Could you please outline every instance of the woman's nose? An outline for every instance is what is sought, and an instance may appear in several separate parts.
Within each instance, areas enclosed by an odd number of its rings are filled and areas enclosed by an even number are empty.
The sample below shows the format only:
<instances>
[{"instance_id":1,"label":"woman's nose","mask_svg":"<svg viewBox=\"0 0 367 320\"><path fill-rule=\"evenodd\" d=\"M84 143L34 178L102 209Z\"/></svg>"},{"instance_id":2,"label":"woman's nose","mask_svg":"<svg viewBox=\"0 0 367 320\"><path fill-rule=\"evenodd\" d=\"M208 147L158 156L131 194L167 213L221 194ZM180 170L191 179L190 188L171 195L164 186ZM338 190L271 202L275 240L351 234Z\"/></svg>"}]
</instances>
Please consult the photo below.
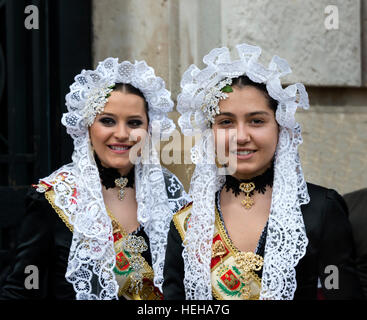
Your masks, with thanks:
<instances>
[{"instance_id":1,"label":"woman's nose","mask_svg":"<svg viewBox=\"0 0 367 320\"><path fill-rule=\"evenodd\" d=\"M116 129L114 133L115 138L119 140L128 140L129 138L129 131L126 125L124 124L120 124L116 126Z\"/></svg>"},{"instance_id":2,"label":"woman's nose","mask_svg":"<svg viewBox=\"0 0 367 320\"><path fill-rule=\"evenodd\" d=\"M236 135L236 140L237 144L243 144L248 143L251 139L249 128L244 124L240 124L237 126Z\"/></svg>"}]
</instances>

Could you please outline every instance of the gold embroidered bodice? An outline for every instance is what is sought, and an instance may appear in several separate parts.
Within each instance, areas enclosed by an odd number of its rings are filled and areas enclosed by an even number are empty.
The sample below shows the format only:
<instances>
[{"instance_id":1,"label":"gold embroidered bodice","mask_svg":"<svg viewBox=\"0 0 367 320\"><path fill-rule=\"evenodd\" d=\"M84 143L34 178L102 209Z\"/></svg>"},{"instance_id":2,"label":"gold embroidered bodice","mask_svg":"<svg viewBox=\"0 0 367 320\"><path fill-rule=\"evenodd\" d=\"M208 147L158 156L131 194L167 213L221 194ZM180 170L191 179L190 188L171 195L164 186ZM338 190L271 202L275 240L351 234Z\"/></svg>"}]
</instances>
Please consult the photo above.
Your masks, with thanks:
<instances>
[{"instance_id":1,"label":"gold embroidered bodice","mask_svg":"<svg viewBox=\"0 0 367 320\"><path fill-rule=\"evenodd\" d=\"M163 299L162 293L155 287L153 282L154 274L152 267L148 264L144 258L139 254L139 260L142 261L143 271L142 289L137 292L131 289L131 284L134 274L134 269L131 262L132 254L122 247L122 242L128 235L108 209L106 209L111 219L113 230L114 247L116 255L116 263L114 269L115 276L119 286L118 296L130 300L159 300ZM71 232L73 232L73 228L69 221L68 217L55 203L55 192L48 186L41 186L46 188L45 197L59 216L67 226ZM38 185L34 185L36 186L41 187Z\"/></svg>"},{"instance_id":2,"label":"gold embroidered bodice","mask_svg":"<svg viewBox=\"0 0 367 320\"><path fill-rule=\"evenodd\" d=\"M211 273L212 293L215 298L221 300L255 300L259 299L261 287L261 280L257 273L263 267L263 257L252 252L241 252L235 247L228 236L217 209L215 215L215 225L212 248ZM176 227L181 237L182 241L184 240L186 231L190 222L192 203L175 214L173 219Z\"/></svg>"}]
</instances>

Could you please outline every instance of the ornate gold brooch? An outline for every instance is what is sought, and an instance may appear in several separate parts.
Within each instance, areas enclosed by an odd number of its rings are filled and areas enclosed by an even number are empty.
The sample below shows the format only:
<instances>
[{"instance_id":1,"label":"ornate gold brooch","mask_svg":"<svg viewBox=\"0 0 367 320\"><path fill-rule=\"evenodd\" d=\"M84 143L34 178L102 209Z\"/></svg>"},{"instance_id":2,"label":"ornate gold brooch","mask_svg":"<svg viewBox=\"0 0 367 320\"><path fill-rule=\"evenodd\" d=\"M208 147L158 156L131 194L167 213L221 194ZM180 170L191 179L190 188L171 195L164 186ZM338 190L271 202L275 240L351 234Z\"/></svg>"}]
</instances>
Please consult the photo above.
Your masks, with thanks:
<instances>
[{"instance_id":1,"label":"ornate gold brooch","mask_svg":"<svg viewBox=\"0 0 367 320\"><path fill-rule=\"evenodd\" d=\"M125 177L121 177L117 179L115 179L115 185L120 188L118 197L119 197L120 200L124 200L123 199L125 195L125 188L128 182L128 179Z\"/></svg>"},{"instance_id":2,"label":"ornate gold brooch","mask_svg":"<svg viewBox=\"0 0 367 320\"><path fill-rule=\"evenodd\" d=\"M221 262L222 264L222 257L226 252L225 246L221 240L218 240L214 242L212 246L212 258L220 257Z\"/></svg>"},{"instance_id":3,"label":"ornate gold brooch","mask_svg":"<svg viewBox=\"0 0 367 320\"><path fill-rule=\"evenodd\" d=\"M262 268L263 264L263 257L252 252L238 252L235 257L235 262L239 269L242 271L240 277L241 282L247 284L241 290L242 295L245 299L249 299L251 295L251 290L249 284L252 279L256 279L257 277L254 271L258 271Z\"/></svg>"},{"instance_id":4,"label":"ornate gold brooch","mask_svg":"<svg viewBox=\"0 0 367 320\"><path fill-rule=\"evenodd\" d=\"M255 184L252 182L248 183L244 183L244 182L240 184L239 189L245 193L245 199L241 201L242 205L247 209L249 209L254 205L254 201L255 200L251 199L250 193L255 189Z\"/></svg>"},{"instance_id":5,"label":"ornate gold brooch","mask_svg":"<svg viewBox=\"0 0 367 320\"><path fill-rule=\"evenodd\" d=\"M135 272L131 275L131 284L130 289L132 292L135 288L135 293L138 294L138 292L142 290L143 285L144 259L140 254L148 249L148 247L143 237L141 236L137 236L129 234L122 242L122 246L130 255L130 259L131 266Z\"/></svg>"}]
</instances>

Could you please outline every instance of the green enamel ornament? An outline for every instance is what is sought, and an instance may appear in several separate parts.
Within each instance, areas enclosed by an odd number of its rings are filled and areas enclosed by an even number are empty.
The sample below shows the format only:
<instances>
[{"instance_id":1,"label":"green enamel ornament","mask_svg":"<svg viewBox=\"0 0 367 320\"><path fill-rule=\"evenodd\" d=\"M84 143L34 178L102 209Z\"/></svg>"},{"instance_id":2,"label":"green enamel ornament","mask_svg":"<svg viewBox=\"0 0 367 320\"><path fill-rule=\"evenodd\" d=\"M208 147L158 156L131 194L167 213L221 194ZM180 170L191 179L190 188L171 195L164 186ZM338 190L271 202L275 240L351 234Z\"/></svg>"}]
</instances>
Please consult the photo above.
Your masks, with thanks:
<instances>
[{"instance_id":1,"label":"green enamel ornament","mask_svg":"<svg viewBox=\"0 0 367 320\"><path fill-rule=\"evenodd\" d=\"M233 92L233 90L231 86L229 85L227 85L220 90L225 93Z\"/></svg>"}]
</instances>

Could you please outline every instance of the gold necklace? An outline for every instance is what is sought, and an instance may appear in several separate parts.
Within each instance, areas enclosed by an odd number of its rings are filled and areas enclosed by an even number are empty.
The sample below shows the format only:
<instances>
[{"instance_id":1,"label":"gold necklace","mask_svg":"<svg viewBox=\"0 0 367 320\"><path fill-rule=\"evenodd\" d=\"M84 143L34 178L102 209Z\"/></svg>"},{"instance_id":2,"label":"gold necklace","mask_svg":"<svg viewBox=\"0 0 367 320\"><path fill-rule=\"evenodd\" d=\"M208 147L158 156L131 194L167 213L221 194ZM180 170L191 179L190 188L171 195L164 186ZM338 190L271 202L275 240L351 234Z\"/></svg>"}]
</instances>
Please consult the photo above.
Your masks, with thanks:
<instances>
[{"instance_id":1,"label":"gold necklace","mask_svg":"<svg viewBox=\"0 0 367 320\"><path fill-rule=\"evenodd\" d=\"M125 188L128 182L128 179L125 177L121 177L117 179L115 179L115 185L120 188L118 196L119 200L123 200L123 199L125 195Z\"/></svg>"},{"instance_id":2,"label":"gold necklace","mask_svg":"<svg viewBox=\"0 0 367 320\"><path fill-rule=\"evenodd\" d=\"M242 205L246 208L244 209L249 209L254 205L254 201L255 200L251 199L250 193L255 189L255 185L253 182L245 183L244 182L240 184L239 189L245 193L245 199L241 201Z\"/></svg>"}]
</instances>

